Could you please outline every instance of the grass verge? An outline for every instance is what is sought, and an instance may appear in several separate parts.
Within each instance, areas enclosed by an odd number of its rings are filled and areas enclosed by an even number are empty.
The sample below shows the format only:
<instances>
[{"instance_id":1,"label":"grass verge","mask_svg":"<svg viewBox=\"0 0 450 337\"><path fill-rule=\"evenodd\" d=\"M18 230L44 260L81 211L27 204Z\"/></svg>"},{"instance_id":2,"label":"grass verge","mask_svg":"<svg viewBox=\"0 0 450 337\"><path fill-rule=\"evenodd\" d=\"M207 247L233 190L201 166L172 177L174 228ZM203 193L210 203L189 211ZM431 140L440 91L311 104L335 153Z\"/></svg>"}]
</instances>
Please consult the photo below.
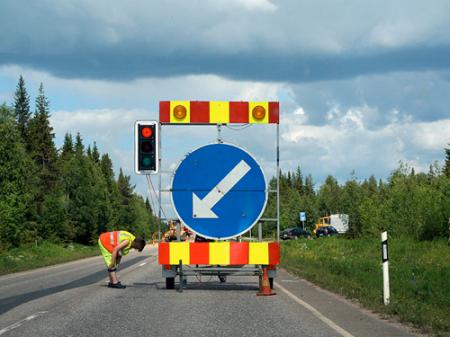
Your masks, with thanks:
<instances>
[{"instance_id":1,"label":"grass verge","mask_svg":"<svg viewBox=\"0 0 450 337\"><path fill-rule=\"evenodd\" d=\"M386 308L383 304L383 288L380 243L379 239L358 239L352 240L334 237L315 240L301 240L282 243L281 256L282 267L322 287L352 299L356 299L365 307L387 315L394 315L404 322L409 322L424 332L431 333L437 336L450 336L450 249L445 240L429 242L418 242L408 238L389 238L389 259L391 302Z\"/></svg>"},{"instance_id":2,"label":"grass verge","mask_svg":"<svg viewBox=\"0 0 450 337\"><path fill-rule=\"evenodd\" d=\"M85 246L77 244L62 245L49 242L43 242L36 246L32 244L9 250L0 254L0 275L6 274L57 264L91 256L99 255L100 252L97 246Z\"/></svg>"}]
</instances>

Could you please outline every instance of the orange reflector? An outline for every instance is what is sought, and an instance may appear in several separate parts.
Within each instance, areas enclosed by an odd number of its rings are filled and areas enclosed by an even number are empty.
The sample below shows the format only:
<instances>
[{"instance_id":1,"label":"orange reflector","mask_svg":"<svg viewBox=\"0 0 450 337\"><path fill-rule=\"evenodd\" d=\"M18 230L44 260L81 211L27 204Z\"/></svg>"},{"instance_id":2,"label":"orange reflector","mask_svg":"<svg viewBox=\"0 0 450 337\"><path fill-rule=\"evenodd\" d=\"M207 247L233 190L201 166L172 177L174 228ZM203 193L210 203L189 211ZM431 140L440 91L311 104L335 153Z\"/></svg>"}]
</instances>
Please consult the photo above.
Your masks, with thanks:
<instances>
[{"instance_id":1,"label":"orange reflector","mask_svg":"<svg viewBox=\"0 0 450 337\"><path fill-rule=\"evenodd\" d=\"M174 116L178 119L182 119L186 117L187 112L186 107L185 107L182 105L176 105L173 110Z\"/></svg>"},{"instance_id":2,"label":"orange reflector","mask_svg":"<svg viewBox=\"0 0 450 337\"><path fill-rule=\"evenodd\" d=\"M260 120L264 118L266 113L265 108L260 105L258 105L254 107L252 111L253 118Z\"/></svg>"},{"instance_id":3,"label":"orange reflector","mask_svg":"<svg viewBox=\"0 0 450 337\"><path fill-rule=\"evenodd\" d=\"M172 266L171 268L171 265L164 265L164 269L167 270L171 270Z\"/></svg>"}]
</instances>

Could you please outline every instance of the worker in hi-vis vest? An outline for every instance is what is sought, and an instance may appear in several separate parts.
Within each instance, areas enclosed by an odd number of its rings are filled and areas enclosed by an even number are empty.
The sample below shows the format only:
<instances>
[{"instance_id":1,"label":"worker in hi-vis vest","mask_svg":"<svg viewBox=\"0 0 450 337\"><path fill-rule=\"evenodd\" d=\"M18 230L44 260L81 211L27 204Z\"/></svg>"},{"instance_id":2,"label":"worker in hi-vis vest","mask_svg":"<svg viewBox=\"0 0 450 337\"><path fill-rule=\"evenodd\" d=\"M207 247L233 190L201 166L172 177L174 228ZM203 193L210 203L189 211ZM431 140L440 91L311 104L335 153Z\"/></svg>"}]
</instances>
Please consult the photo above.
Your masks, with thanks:
<instances>
[{"instance_id":1,"label":"worker in hi-vis vest","mask_svg":"<svg viewBox=\"0 0 450 337\"><path fill-rule=\"evenodd\" d=\"M131 248L137 249L140 252L145 248L145 240L140 237L137 238L132 234L126 231L114 231L110 232L102 233L99 238L98 243L107 267L110 281L107 287L122 289L126 288L126 286L121 284L117 277L116 271L122 256L128 254Z\"/></svg>"}]
</instances>

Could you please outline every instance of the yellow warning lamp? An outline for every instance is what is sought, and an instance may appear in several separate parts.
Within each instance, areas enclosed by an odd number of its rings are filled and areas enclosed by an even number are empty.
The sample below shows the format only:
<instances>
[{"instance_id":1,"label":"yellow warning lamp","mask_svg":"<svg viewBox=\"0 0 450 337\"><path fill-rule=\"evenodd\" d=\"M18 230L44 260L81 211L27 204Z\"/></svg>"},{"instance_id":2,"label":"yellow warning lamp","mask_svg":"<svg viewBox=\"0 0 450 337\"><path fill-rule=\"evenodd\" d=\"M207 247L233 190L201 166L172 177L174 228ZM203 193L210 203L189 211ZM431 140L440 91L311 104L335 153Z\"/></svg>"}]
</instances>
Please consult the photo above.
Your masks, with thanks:
<instances>
[{"instance_id":1,"label":"yellow warning lamp","mask_svg":"<svg viewBox=\"0 0 450 337\"><path fill-rule=\"evenodd\" d=\"M258 105L254 107L252 111L252 115L254 119L261 120L265 117L266 112L264 107L260 105Z\"/></svg>"},{"instance_id":2,"label":"yellow warning lamp","mask_svg":"<svg viewBox=\"0 0 450 337\"><path fill-rule=\"evenodd\" d=\"M185 107L182 105L178 105L174 107L173 111L174 117L180 120L186 117L187 112L186 107Z\"/></svg>"}]
</instances>

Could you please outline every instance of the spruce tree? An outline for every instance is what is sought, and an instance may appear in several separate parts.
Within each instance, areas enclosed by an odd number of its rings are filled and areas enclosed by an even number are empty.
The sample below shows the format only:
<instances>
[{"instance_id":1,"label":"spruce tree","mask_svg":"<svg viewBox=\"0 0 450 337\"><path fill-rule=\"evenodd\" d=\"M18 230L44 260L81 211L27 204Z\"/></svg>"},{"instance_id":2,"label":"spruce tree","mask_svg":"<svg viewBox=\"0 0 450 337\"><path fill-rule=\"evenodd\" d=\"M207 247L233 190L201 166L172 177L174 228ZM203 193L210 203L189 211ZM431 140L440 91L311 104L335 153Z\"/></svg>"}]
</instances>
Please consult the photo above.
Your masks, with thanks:
<instances>
[{"instance_id":1,"label":"spruce tree","mask_svg":"<svg viewBox=\"0 0 450 337\"><path fill-rule=\"evenodd\" d=\"M84 155L84 146L82 142L81 135L78 133L76 138L75 153L71 158L64 163L63 178L65 188L66 202L66 207L68 215L69 227L72 228L77 242L85 244L89 244L96 240L99 229L98 222L101 215L106 192L106 184L103 184L104 180L102 178L99 170L96 170L92 162L88 157Z\"/></svg>"},{"instance_id":2,"label":"spruce tree","mask_svg":"<svg viewBox=\"0 0 450 337\"><path fill-rule=\"evenodd\" d=\"M45 95L43 86L41 82L38 94L36 98L36 108L34 116L30 119L28 133L28 142L30 154L38 169L37 176L38 180L35 200L37 212L38 229L43 238L56 238L60 232L60 229L66 221L63 204L63 194L60 176L59 160L54 142L54 135L52 126L50 124L49 102Z\"/></svg>"},{"instance_id":3,"label":"spruce tree","mask_svg":"<svg viewBox=\"0 0 450 337\"><path fill-rule=\"evenodd\" d=\"M445 148L446 158L445 157L444 173L447 178L450 178L450 148ZM449 145L450 147L450 144L448 144Z\"/></svg>"},{"instance_id":4,"label":"spruce tree","mask_svg":"<svg viewBox=\"0 0 450 337\"><path fill-rule=\"evenodd\" d=\"M0 252L8 248L12 245L17 246L21 243L36 239L37 232L33 231L33 226L28 220L33 201L33 187L35 184L35 168L33 162L26 152L13 118L11 118L11 112L2 105L0 108L0 211Z\"/></svg>"},{"instance_id":5,"label":"spruce tree","mask_svg":"<svg viewBox=\"0 0 450 337\"><path fill-rule=\"evenodd\" d=\"M84 153L84 145L83 145L81 136L79 132L78 132L76 137L75 146L75 154L80 157L82 157Z\"/></svg>"},{"instance_id":6,"label":"spruce tree","mask_svg":"<svg viewBox=\"0 0 450 337\"><path fill-rule=\"evenodd\" d=\"M14 110L6 105L6 103L2 103L4 104L0 105L0 123L10 123L14 124L15 118L15 114Z\"/></svg>"},{"instance_id":7,"label":"spruce tree","mask_svg":"<svg viewBox=\"0 0 450 337\"><path fill-rule=\"evenodd\" d=\"M91 157L94 163L98 165L100 162L100 156L95 140L94 143L92 151Z\"/></svg>"},{"instance_id":8,"label":"spruce tree","mask_svg":"<svg viewBox=\"0 0 450 337\"><path fill-rule=\"evenodd\" d=\"M340 200L341 188L338 184L337 180L333 176L329 175L326 179L324 183L321 187L319 193L319 203L320 211L324 214L330 214L339 211L340 207Z\"/></svg>"},{"instance_id":9,"label":"spruce tree","mask_svg":"<svg viewBox=\"0 0 450 337\"><path fill-rule=\"evenodd\" d=\"M66 133L65 135L63 147L62 146L61 158L64 160L71 158L74 154L74 148L72 136L70 133Z\"/></svg>"},{"instance_id":10,"label":"spruce tree","mask_svg":"<svg viewBox=\"0 0 450 337\"><path fill-rule=\"evenodd\" d=\"M146 208L148 211L148 212L152 214L153 213L152 208L150 202L148 198L146 198L145 201Z\"/></svg>"},{"instance_id":11,"label":"spruce tree","mask_svg":"<svg viewBox=\"0 0 450 337\"><path fill-rule=\"evenodd\" d=\"M50 121L49 102L44 93L44 89L42 83L41 83L36 101L36 110L34 115L29 124L29 139L30 153L40 170L40 177L42 181L42 188L47 192L53 188L59 175L58 160L56 148L53 140L55 136Z\"/></svg>"},{"instance_id":12,"label":"spruce tree","mask_svg":"<svg viewBox=\"0 0 450 337\"><path fill-rule=\"evenodd\" d=\"M92 158L92 153L90 145L89 144L86 152L87 158L88 156L91 160Z\"/></svg>"},{"instance_id":13,"label":"spruce tree","mask_svg":"<svg viewBox=\"0 0 450 337\"><path fill-rule=\"evenodd\" d=\"M308 175L305 180L305 188L304 186L305 194L308 196L314 196L315 194L314 190L314 186L313 179L311 174L308 174Z\"/></svg>"},{"instance_id":14,"label":"spruce tree","mask_svg":"<svg viewBox=\"0 0 450 337\"><path fill-rule=\"evenodd\" d=\"M297 190L301 194L305 193L304 192L303 177L300 166L298 166L295 174L293 174L293 188Z\"/></svg>"},{"instance_id":15,"label":"spruce tree","mask_svg":"<svg viewBox=\"0 0 450 337\"><path fill-rule=\"evenodd\" d=\"M22 137L25 142L27 138L29 120L31 115L30 109L29 98L25 85L25 82L21 74L15 93L14 100L14 108L16 121L19 132Z\"/></svg>"},{"instance_id":16,"label":"spruce tree","mask_svg":"<svg viewBox=\"0 0 450 337\"><path fill-rule=\"evenodd\" d=\"M119 209L118 219L120 226L124 226L121 228L127 228L132 225L135 221L135 213L134 215L131 206L130 208L132 202L134 186L130 185L130 176L126 176L120 168L117 185L118 187L120 200Z\"/></svg>"},{"instance_id":17,"label":"spruce tree","mask_svg":"<svg viewBox=\"0 0 450 337\"><path fill-rule=\"evenodd\" d=\"M112 162L108 154L103 154L100 161L100 168L106 183L107 188L108 192L108 196L111 207L111 213L110 218L108 224L108 229L115 229L115 227L118 223L118 219L120 207L120 197L117 183L115 180Z\"/></svg>"}]
</instances>

